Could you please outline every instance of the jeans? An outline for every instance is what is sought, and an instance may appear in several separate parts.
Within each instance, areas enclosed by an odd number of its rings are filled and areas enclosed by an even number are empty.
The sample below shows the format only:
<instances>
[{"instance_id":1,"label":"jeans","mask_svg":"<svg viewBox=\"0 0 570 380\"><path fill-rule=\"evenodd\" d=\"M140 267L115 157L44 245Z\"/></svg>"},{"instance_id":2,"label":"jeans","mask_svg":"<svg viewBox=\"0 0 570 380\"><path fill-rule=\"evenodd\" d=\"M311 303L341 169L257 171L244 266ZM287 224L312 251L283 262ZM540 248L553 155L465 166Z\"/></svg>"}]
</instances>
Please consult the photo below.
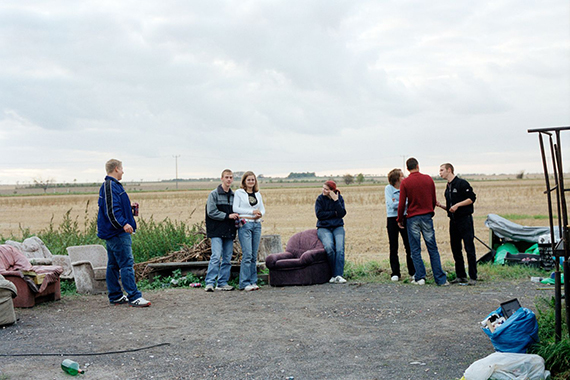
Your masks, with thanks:
<instances>
[{"instance_id":1,"label":"jeans","mask_svg":"<svg viewBox=\"0 0 570 380\"><path fill-rule=\"evenodd\" d=\"M248 285L257 284L257 257L261 234L261 223L257 222L251 222L247 221L238 231L238 235L242 251L242 259L240 267L239 284L239 288L243 289Z\"/></svg>"},{"instance_id":2,"label":"jeans","mask_svg":"<svg viewBox=\"0 0 570 380\"><path fill-rule=\"evenodd\" d=\"M132 242L130 233L123 232L119 235L107 240L106 243L108 258L106 273L106 281L108 292L108 297L110 301L115 301L123 296L123 292L121 288L121 283L127 294L129 301L134 301L142 296L136 285L133 265L134 261L132 253Z\"/></svg>"},{"instance_id":3,"label":"jeans","mask_svg":"<svg viewBox=\"0 0 570 380\"><path fill-rule=\"evenodd\" d=\"M411 252L408 237L408 233L406 228L400 229L397 223L397 217L387 217L387 229L389 241L390 253L389 258L391 270L391 276L397 276L401 278L400 264L398 256L398 250L399 246L398 235L401 235L405 250L406 256L406 263L409 275L412 276L415 274L415 269L413 261L411 257ZM406 225L406 221L404 218L404 226Z\"/></svg>"},{"instance_id":4,"label":"jeans","mask_svg":"<svg viewBox=\"0 0 570 380\"><path fill-rule=\"evenodd\" d=\"M205 281L206 285L215 285L217 278L217 286L222 286L227 285L230 277L231 267L231 259L233 252L233 239L227 238L213 237L211 240L211 250L212 252L209 263Z\"/></svg>"},{"instance_id":5,"label":"jeans","mask_svg":"<svg viewBox=\"0 0 570 380\"><path fill-rule=\"evenodd\" d=\"M425 279L426 275L425 267L421 255L421 235L423 235L424 241L430 257L430 262L435 282L439 285L443 285L447 280L446 274L443 270L441 264L440 257L436 243L432 217L430 214L425 214L407 218L407 222L408 236L411 250L411 254L414 265L416 271L414 276L415 280Z\"/></svg>"},{"instance_id":6,"label":"jeans","mask_svg":"<svg viewBox=\"0 0 570 380\"><path fill-rule=\"evenodd\" d=\"M344 245L345 237L345 231L343 225L335 228L318 228L317 233L319 239L322 243L327 254L329 265L331 269L333 277L339 276L343 276L345 260L344 252L345 244Z\"/></svg>"},{"instance_id":7,"label":"jeans","mask_svg":"<svg viewBox=\"0 0 570 380\"><path fill-rule=\"evenodd\" d=\"M467 278L462 251L462 240L466 253L469 273L469 277L475 281L477 278L477 264L474 240L474 231L472 215L456 218L452 215L450 222L450 239L451 247L455 264L456 276L459 278Z\"/></svg>"}]
</instances>

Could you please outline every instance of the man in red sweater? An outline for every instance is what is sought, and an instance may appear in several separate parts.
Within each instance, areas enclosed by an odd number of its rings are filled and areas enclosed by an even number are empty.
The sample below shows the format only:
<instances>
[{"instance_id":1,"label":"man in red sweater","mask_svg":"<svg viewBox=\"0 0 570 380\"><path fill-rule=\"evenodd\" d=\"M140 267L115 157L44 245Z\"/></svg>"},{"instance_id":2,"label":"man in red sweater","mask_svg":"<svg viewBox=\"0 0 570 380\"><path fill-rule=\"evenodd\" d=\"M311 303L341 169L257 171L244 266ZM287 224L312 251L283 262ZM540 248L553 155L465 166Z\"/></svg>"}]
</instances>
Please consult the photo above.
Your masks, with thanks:
<instances>
[{"instance_id":1,"label":"man in red sweater","mask_svg":"<svg viewBox=\"0 0 570 380\"><path fill-rule=\"evenodd\" d=\"M407 217L407 227L412 259L415 267L415 274L412 283L419 285L425 285L426 270L421 255L421 236L423 235L424 241L430 257L430 262L436 284L442 286L449 286L446 275L441 266L440 256L435 238L435 233L432 220L436 203L435 183L430 176L420 173L418 162L413 156L406 161L406 165L410 175L401 182L400 189L400 196L398 208L398 216L397 220L400 228L403 228L403 219Z\"/></svg>"}]
</instances>

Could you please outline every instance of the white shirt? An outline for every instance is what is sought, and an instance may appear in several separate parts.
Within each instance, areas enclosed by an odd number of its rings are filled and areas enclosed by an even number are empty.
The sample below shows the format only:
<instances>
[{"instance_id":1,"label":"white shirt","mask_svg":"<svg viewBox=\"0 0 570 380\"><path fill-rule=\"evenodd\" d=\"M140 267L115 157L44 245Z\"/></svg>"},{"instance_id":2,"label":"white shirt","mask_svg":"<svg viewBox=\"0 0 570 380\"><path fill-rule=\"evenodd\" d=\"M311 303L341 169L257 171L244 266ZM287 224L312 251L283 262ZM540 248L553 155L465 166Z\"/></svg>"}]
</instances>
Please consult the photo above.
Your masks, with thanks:
<instances>
[{"instance_id":1,"label":"white shirt","mask_svg":"<svg viewBox=\"0 0 570 380\"><path fill-rule=\"evenodd\" d=\"M243 189L239 189L235 191L233 205L233 212L238 213L240 218L246 218L250 219L254 218L253 210L259 210L263 216L265 214L265 210L260 192L255 192L255 196L257 200L257 204L255 206L251 206L248 193ZM253 221L259 222L262 220L260 219L250 220Z\"/></svg>"}]
</instances>

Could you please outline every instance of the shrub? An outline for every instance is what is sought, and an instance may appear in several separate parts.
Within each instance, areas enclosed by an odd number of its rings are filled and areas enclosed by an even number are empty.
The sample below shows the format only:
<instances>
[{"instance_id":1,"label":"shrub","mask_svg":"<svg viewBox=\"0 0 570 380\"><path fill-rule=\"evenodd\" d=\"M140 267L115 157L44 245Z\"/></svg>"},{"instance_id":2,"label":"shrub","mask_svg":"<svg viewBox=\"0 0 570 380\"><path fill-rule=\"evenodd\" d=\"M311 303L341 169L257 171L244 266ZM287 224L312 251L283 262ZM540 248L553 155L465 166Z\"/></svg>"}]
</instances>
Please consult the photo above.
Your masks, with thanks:
<instances>
[{"instance_id":1,"label":"shrub","mask_svg":"<svg viewBox=\"0 0 570 380\"><path fill-rule=\"evenodd\" d=\"M180 249L183 245L192 246L202 237L195 233L201 226L195 225L190 228L187 223L178 221L174 222L167 218L157 223L152 216L149 220L140 217L137 222L138 227L136 232L133 236L133 254L135 262L144 262L154 257L163 256ZM67 255L66 248L70 246L80 245L99 244L105 245L105 242L97 237L97 217L89 218L87 212L89 203L88 201L83 223L78 222L79 217L71 218L71 209L64 214L63 220L59 226L55 226L52 219L48 227L33 234L28 228L20 229L21 237L10 235L9 239L20 241L35 235L42 240L54 255ZM0 236L1 241L8 240Z\"/></svg>"},{"instance_id":2,"label":"shrub","mask_svg":"<svg viewBox=\"0 0 570 380\"><path fill-rule=\"evenodd\" d=\"M539 334L540 342L531 347L530 353L538 354L545 359L545 366L552 372L553 380L560 380L570 378L570 339L568 336L568 327L565 322L565 311L563 307L562 312L562 337L560 341L556 343L555 334L555 307L554 298L548 299L543 298L538 300L536 305L538 314L537 316L539 327Z\"/></svg>"}]
</instances>

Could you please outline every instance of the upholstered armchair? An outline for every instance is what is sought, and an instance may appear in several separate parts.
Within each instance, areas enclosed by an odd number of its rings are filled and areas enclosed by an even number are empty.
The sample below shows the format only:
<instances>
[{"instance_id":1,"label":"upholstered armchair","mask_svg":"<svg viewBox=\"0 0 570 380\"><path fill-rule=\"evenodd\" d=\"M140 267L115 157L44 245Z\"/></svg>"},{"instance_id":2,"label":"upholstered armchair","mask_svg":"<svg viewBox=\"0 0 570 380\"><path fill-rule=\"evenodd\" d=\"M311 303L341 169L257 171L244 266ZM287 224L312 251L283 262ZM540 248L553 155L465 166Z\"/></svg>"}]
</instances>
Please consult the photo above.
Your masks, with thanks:
<instances>
[{"instance_id":1,"label":"upholstered armchair","mask_svg":"<svg viewBox=\"0 0 570 380\"><path fill-rule=\"evenodd\" d=\"M75 280L77 292L81 294L89 293L94 294L103 293L107 291L106 281L107 251L102 245L85 245L83 246L71 246L66 248L71 261L71 265L73 272L73 276Z\"/></svg>"},{"instance_id":2,"label":"upholstered armchair","mask_svg":"<svg viewBox=\"0 0 570 380\"><path fill-rule=\"evenodd\" d=\"M13 300L11 300L17 296L17 289L15 285L11 282L7 280L0 274L0 326L11 324L16 321L16 316L14 311Z\"/></svg>"},{"instance_id":3,"label":"upholstered armchair","mask_svg":"<svg viewBox=\"0 0 570 380\"><path fill-rule=\"evenodd\" d=\"M0 274L7 280L13 283L16 287L17 291L17 295L13 300L13 306L21 308L32 307L41 302L58 300L61 298L60 289L60 276L64 269L59 266L53 266L38 265L32 266L24 254L14 247L9 245L0 245Z\"/></svg>"},{"instance_id":4,"label":"upholstered armchair","mask_svg":"<svg viewBox=\"0 0 570 380\"><path fill-rule=\"evenodd\" d=\"M328 262L326 253L322 244L318 238L316 229L312 229L295 234L289 239L285 252L270 254L266 259L266 265L269 270L269 283L273 286L304 285L321 284L329 281L331 277L331 271Z\"/></svg>"},{"instance_id":5,"label":"upholstered armchair","mask_svg":"<svg viewBox=\"0 0 570 380\"><path fill-rule=\"evenodd\" d=\"M53 255L41 239L36 236L29 237L22 242L7 240L6 239L5 244L12 246L17 249L29 260L32 265L51 265L63 267L63 272L60 276L61 279L73 279L72 271L69 257L64 255Z\"/></svg>"}]
</instances>

